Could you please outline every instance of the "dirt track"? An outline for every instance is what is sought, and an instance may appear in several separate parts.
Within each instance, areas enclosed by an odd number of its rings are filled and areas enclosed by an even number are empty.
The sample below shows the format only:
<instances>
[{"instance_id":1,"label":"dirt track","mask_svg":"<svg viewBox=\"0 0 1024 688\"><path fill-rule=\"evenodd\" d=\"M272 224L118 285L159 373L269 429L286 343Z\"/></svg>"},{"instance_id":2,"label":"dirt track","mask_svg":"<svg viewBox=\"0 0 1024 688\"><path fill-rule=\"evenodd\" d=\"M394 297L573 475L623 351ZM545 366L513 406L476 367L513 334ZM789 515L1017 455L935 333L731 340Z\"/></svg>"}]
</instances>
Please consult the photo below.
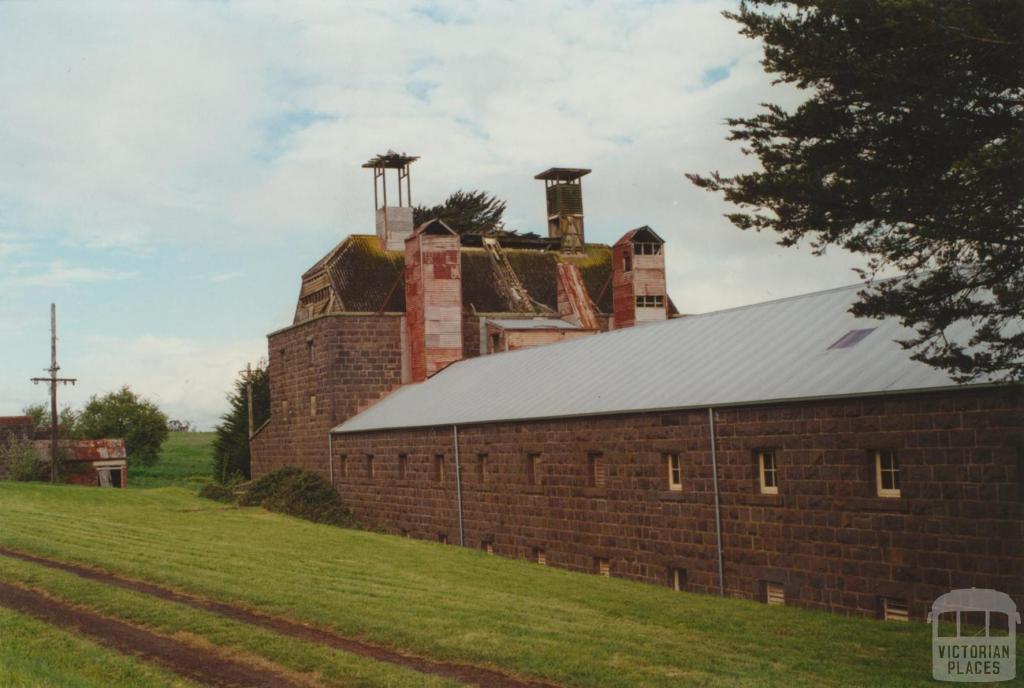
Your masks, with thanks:
<instances>
[{"instance_id":1,"label":"dirt track","mask_svg":"<svg viewBox=\"0 0 1024 688\"><path fill-rule=\"evenodd\" d=\"M486 688L552 688L554 684L515 677L487 668L437 660L411 655L343 636L330 631L309 626L242 607L182 593L159 585L129 579L87 567L62 562L0 547L0 554L71 573L84 578L194 607L306 641L325 645L380 661ZM294 685L290 683L273 684L267 683L251 683L246 685Z\"/></svg>"},{"instance_id":2,"label":"dirt track","mask_svg":"<svg viewBox=\"0 0 1024 688\"><path fill-rule=\"evenodd\" d=\"M84 635L101 644L130 655L140 656L163 666L176 674L206 685L227 688L255 686L270 688L301 688L297 684L281 676L225 659L213 653L117 620L91 613L45 596L40 593L0 582L0 605L36 618L49 624Z\"/></svg>"}]
</instances>

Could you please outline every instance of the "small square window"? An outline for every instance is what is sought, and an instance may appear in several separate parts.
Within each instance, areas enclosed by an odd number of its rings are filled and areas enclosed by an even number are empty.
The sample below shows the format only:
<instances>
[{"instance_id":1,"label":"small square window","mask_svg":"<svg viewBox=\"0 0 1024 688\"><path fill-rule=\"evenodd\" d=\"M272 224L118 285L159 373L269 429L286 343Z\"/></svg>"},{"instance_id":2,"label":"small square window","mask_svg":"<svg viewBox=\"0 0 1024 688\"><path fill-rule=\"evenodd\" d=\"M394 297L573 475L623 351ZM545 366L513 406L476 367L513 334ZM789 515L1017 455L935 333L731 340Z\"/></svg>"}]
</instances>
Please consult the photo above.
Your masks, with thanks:
<instances>
[{"instance_id":1,"label":"small square window","mask_svg":"<svg viewBox=\"0 0 1024 688\"><path fill-rule=\"evenodd\" d=\"M477 455L477 480L481 483L485 482L487 478L487 454L482 453Z\"/></svg>"},{"instance_id":2,"label":"small square window","mask_svg":"<svg viewBox=\"0 0 1024 688\"><path fill-rule=\"evenodd\" d=\"M896 455L893 450L878 450L874 452L875 458L876 480L877 493L878 497L896 498L901 496L900 481L900 470Z\"/></svg>"},{"instance_id":3,"label":"small square window","mask_svg":"<svg viewBox=\"0 0 1024 688\"><path fill-rule=\"evenodd\" d=\"M682 491L681 466L680 454L676 453L666 454L668 473L668 481L669 489L673 491Z\"/></svg>"},{"instance_id":4,"label":"small square window","mask_svg":"<svg viewBox=\"0 0 1024 688\"><path fill-rule=\"evenodd\" d=\"M685 589L686 585L686 580L687 574L686 569L674 567L668 567L668 584L674 591L681 591Z\"/></svg>"},{"instance_id":5,"label":"small square window","mask_svg":"<svg viewBox=\"0 0 1024 688\"><path fill-rule=\"evenodd\" d=\"M597 574L606 577L610 577L610 561L606 558L595 558L595 569Z\"/></svg>"},{"instance_id":6,"label":"small square window","mask_svg":"<svg viewBox=\"0 0 1024 688\"><path fill-rule=\"evenodd\" d=\"M398 455L398 480L405 480L407 475L408 457L405 453Z\"/></svg>"},{"instance_id":7,"label":"small square window","mask_svg":"<svg viewBox=\"0 0 1024 688\"><path fill-rule=\"evenodd\" d=\"M531 485L535 485L539 484L540 462L540 453L531 453L527 455L526 462L527 484Z\"/></svg>"},{"instance_id":8,"label":"small square window","mask_svg":"<svg viewBox=\"0 0 1024 688\"><path fill-rule=\"evenodd\" d=\"M533 553L533 558L536 563L540 565L546 565L546 554L544 549L538 548L534 548Z\"/></svg>"},{"instance_id":9,"label":"small square window","mask_svg":"<svg viewBox=\"0 0 1024 688\"><path fill-rule=\"evenodd\" d=\"M781 584L770 582L763 582L764 600L767 605L778 606L785 605L785 592L784 588Z\"/></svg>"},{"instance_id":10,"label":"small square window","mask_svg":"<svg viewBox=\"0 0 1024 688\"><path fill-rule=\"evenodd\" d=\"M444 456L440 454L434 456L433 473L433 478L435 482L444 482Z\"/></svg>"},{"instance_id":11,"label":"small square window","mask_svg":"<svg viewBox=\"0 0 1024 688\"><path fill-rule=\"evenodd\" d=\"M599 452L592 452L588 455L589 473L589 482L591 487L602 488L606 487L606 475L607 471L603 454Z\"/></svg>"},{"instance_id":12,"label":"small square window","mask_svg":"<svg viewBox=\"0 0 1024 688\"><path fill-rule=\"evenodd\" d=\"M882 598L882 616L885 621L907 622L909 619L909 610L906 601L902 599L890 598Z\"/></svg>"},{"instance_id":13,"label":"small square window","mask_svg":"<svg viewBox=\"0 0 1024 688\"><path fill-rule=\"evenodd\" d=\"M448 539L447 534L443 533L439 533L438 536L438 542L442 544L447 545L448 543Z\"/></svg>"},{"instance_id":14,"label":"small square window","mask_svg":"<svg viewBox=\"0 0 1024 688\"><path fill-rule=\"evenodd\" d=\"M760 485L760 492L763 494L778 494L778 481L776 457L774 451L765 450L758 452L758 465Z\"/></svg>"},{"instance_id":15,"label":"small square window","mask_svg":"<svg viewBox=\"0 0 1024 688\"><path fill-rule=\"evenodd\" d=\"M494 547L492 541L484 541L481 547L486 554L493 555L494 553Z\"/></svg>"},{"instance_id":16,"label":"small square window","mask_svg":"<svg viewBox=\"0 0 1024 688\"><path fill-rule=\"evenodd\" d=\"M375 480L375 464L373 455L366 455L366 471L368 480Z\"/></svg>"}]
</instances>

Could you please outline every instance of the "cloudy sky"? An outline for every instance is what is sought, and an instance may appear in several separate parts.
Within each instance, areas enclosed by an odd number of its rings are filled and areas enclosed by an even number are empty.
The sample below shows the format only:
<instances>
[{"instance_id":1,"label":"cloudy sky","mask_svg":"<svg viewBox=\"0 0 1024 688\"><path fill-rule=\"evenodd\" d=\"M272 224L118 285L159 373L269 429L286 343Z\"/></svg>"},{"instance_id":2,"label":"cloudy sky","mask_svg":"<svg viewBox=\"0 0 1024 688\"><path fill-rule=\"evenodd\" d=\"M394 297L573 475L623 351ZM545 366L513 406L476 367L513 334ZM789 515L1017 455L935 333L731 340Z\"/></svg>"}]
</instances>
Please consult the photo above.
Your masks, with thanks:
<instances>
[{"instance_id":1,"label":"cloudy sky","mask_svg":"<svg viewBox=\"0 0 1024 688\"><path fill-rule=\"evenodd\" d=\"M210 427L225 407L224 397L237 371L266 353L265 333L290 323L301 272L347 234L373 232L372 181L359 164L388 148L422 156L412 172L414 201L434 204L456 189L484 189L508 200L507 224L523 231L545 232L542 186L531 177L549 166L592 167L584 182L587 240L612 242L629 228L648 223L667 239L670 294L683 312L701 312L853 283L853 259L840 253L821 258L775 245L773 236L739 232L721 216L729 208L718 198L691 186L683 172L742 171L755 164L725 139L724 117L754 113L765 100L792 104L800 95L773 86L759 64L760 48L720 14L734 2L530 2L215 3L153 2L0 3L0 393L0 416L45 399L45 390L27 381L48 365L49 302L58 303L62 372L81 381L62 398L76 404L126 383L157 402L172 416Z\"/></svg>"}]
</instances>

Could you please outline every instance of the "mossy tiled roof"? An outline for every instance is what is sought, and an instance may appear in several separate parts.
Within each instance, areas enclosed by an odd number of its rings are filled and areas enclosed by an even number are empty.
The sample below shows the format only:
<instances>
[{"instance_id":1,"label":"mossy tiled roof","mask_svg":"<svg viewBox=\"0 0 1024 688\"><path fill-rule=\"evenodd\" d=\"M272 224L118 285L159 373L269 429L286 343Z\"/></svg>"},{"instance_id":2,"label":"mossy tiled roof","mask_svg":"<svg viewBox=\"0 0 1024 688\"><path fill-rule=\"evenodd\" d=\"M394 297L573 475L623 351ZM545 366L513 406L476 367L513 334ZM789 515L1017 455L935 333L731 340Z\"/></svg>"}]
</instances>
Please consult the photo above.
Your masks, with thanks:
<instances>
[{"instance_id":1,"label":"mossy tiled roof","mask_svg":"<svg viewBox=\"0 0 1024 688\"><path fill-rule=\"evenodd\" d=\"M381 250L377 237L372 235L352 235L322 258L302 276L309 284L326 271L334 291L336 310L352 312L400 312L405 310L404 273L404 253ZM610 282L612 253L608 246L588 243L585 254L577 256L564 255L555 251L526 248L504 248L503 252L516 276L535 303L535 312L557 311L557 263L563 261L579 265L587 289L599 312L608 314L612 311ZM463 246L462 251L462 271L463 305L466 310L484 313L521 312L508 296L508 290L502 288L502 275L485 249Z\"/></svg>"}]
</instances>

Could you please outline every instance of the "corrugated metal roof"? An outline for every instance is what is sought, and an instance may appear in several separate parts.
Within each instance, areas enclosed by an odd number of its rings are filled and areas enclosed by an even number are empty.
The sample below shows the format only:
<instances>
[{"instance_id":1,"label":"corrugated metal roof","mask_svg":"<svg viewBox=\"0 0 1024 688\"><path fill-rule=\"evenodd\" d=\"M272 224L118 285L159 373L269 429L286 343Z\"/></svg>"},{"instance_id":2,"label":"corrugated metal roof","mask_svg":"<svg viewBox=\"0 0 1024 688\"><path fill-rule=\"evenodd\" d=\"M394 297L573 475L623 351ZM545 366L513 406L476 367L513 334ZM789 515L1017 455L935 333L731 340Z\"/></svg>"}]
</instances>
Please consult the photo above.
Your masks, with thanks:
<instances>
[{"instance_id":1,"label":"corrugated metal roof","mask_svg":"<svg viewBox=\"0 0 1024 688\"><path fill-rule=\"evenodd\" d=\"M63 451L65 459L71 461L96 461L126 459L126 450L124 440L120 438L116 439L58 440L58 449ZM39 455L46 458L50 457L51 445L50 440L35 440L33 445Z\"/></svg>"},{"instance_id":2,"label":"corrugated metal roof","mask_svg":"<svg viewBox=\"0 0 1024 688\"><path fill-rule=\"evenodd\" d=\"M406 386L335 429L341 432L547 418L884 393L950 387L956 384L943 372L913 360L895 341L912 334L895 321L858 319L848 312L861 285L847 287L600 334L549 346L512 351L459 361L422 384ZM852 330L875 329L852 347L828 348ZM950 331L950 336L967 338L967 323L962 332Z\"/></svg>"},{"instance_id":3,"label":"corrugated metal roof","mask_svg":"<svg viewBox=\"0 0 1024 688\"><path fill-rule=\"evenodd\" d=\"M579 325L564 320L548 318L540 318L506 319L503 318L499 319L488 319L487 322L503 329L510 330L543 329L580 329Z\"/></svg>"}]
</instances>

